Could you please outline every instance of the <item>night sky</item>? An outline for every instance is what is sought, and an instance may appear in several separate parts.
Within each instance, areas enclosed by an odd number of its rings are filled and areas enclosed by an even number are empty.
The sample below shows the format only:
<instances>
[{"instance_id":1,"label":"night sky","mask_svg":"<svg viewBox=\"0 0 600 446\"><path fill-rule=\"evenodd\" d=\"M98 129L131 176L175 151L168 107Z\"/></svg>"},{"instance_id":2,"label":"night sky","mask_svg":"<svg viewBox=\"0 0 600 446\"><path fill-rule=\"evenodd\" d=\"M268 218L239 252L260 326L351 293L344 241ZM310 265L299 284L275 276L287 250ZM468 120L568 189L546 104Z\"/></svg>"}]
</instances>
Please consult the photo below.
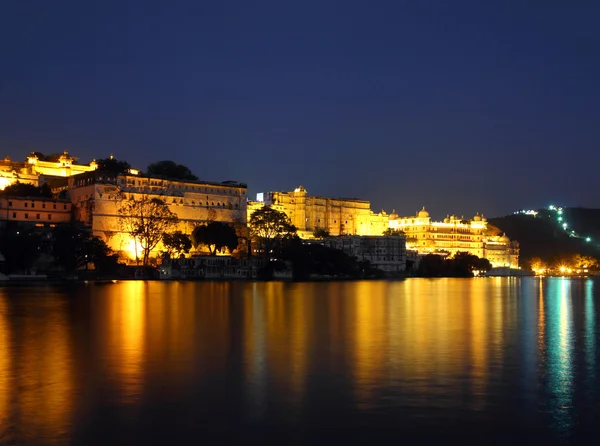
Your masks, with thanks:
<instances>
[{"instance_id":1,"label":"night sky","mask_svg":"<svg viewBox=\"0 0 600 446\"><path fill-rule=\"evenodd\" d=\"M2 0L0 4L0 155L22 160L32 150L50 153L67 149L84 162L112 154L143 170L152 161L170 159L187 165L205 181L237 180L248 183L250 195L269 190L291 190L302 183L311 195L356 197L372 201L373 209L412 214L425 204L435 218L452 212L471 217L477 210L491 216L553 203L600 207L600 26L600 1L410 1L392 0L296 1L34 0Z\"/></svg>"}]
</instances>

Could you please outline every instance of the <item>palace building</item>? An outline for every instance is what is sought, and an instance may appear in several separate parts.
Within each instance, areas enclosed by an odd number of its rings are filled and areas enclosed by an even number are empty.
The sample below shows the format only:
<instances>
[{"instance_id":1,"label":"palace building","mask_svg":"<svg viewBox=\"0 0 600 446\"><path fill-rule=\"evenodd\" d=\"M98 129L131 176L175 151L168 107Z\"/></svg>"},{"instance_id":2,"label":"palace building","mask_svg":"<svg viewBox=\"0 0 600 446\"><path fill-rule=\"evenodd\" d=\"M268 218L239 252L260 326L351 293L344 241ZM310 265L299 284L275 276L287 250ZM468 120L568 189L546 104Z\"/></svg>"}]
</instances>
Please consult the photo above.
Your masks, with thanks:
<instances>
[{"instance_id":1,"label":"palace building","mask_svg":"<svg viewBox=\"0 0 600 446\"><path fill-rule=\"evenodd\" d=\"M161 199L178 218L178 228L173 228L189 235L197 225L213 221L222 221L246 227L246 203L247 185L232 181L218 182L188 181L130 174L113 175L97 171L74 176L67 178L67 194L73 204L74 219L92 228L92 233L106 242L116 252L120 252L133 260L141 253L141 249L129 234L123 230L119 213L119 203L124 200L139 200L144 197ZM161 246L157 246L152 255L160 252Z\"/></svg>"},{"instance_id":2,"label":"palace building","mask_svg":"<svg viewBox=\"0 0 600 446\"><path fill-rule=\"evenodd\" d=\"M307 191L302 185L290 192L271 192L258 194L257 201L248 203L248 219L251 213L263 206L270 206L285 213L298 230L298 235L302 238L312 238L314 230L323 229L329 232L331 236L346 235L372 235L381 236L388 227L388 215L383 211L377 214L371 210L370 202L353 198L331 198L308 196Z\"/></svg>"},{"instance_id":3,"label":"palace building","mask_svg":"<svg viewBox=\"0 0 600 446\"><path fill-rule=\"evenodd\" d=\"M486 218L478 214L468 220L463 217L458 217L454 215L448 216L441 222L432 221L428 212L424 208L413 216L401 217L394 212L389 216L389 228L403 231L406 235L408 249L412 249L424 254L429 253L445 253L454 254L458 252L468 252L479 257L488 259L493 267L505 267L518 268L519 246L517 242L510 240L507 236L488 235L486 230L488 224Z\"/></svg>"},{"instance_id":4,"label":"palace building","mask_svg":"<svg viewBox=\"0 0 600 446\"><path fill-rule=\"evenodd\" d=\"M95 170L98 166L94 160L88 165L75 164L76 159L65 151L53 161L44 161L39 159L35 153L31 153L24 162L14 162L7 156L0 164L0 190L4 190L8 186L17 182L39 186L45 183L50 179L54 177L67 177Z\"/></svg>"}]
</instances>

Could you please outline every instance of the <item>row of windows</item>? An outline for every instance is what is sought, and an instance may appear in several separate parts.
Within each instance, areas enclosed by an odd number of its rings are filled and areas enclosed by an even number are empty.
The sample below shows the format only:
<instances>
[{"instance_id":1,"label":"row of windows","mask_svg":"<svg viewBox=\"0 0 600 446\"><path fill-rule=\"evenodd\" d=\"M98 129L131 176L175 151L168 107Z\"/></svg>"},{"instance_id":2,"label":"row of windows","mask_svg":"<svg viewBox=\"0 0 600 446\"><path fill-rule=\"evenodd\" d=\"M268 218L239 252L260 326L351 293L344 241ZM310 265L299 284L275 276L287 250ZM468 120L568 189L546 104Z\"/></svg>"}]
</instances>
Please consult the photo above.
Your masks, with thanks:
<instances>
[{"instance_id":1,"label":"row of windows","mask_svg":"<svg viewBox=\"0 0 600 446\"><path fill-rule=\"evenodd\" d=\"M204 187L187 185L183 185L171 184L164 185L162 181L150 181L148 182L140 180L137 180L137 185L135 180L127 180L126 185L129 186L136 186L140 187L145 186L151 186L167 188L176 189L187 191L191 191L207 193L222 193L230 195L237 195L238 190L226 188L219 189ZM123 184L123 180L118 180L118 184ZM241 194L242 196L246 193L242 190Z\"/></svg>"},{"instance_id":2,"label":"row of windows","mask_svg":"<svg viewBox=\"0 0 600 446\"><path fill-rule=\"evenodd\" d=\"M33 218L33 213L31 219L40 220L41 218L41 214L37 213L39 214L35 214L35 218ZM18 212L13 212L12 214L12 218L15 219L17 219ZM24 219L29 219L29 213L24 213ZM47 220L52 220L52 214L47 214Z\"/></svg>"},{"instance_id":3,"label":"row of windows","mask_svg":"<svg viewBox=\"0 0 600 446\"><path fill-rule=\"evenodd\" d=\"M31 202L31 208L35 208L35 202ZM42 203L42 209L45 209L46 207L46 203ZM53 209L57 209L57 204L55 203L53 203ZM13 202L11 201L9 201L9 207L11 207L13 206ZM27 208L29 203L25 201L24 206L26 208ZM67 209L67 204L65 204L63 205L65 210Z\"/></svg>"}]
</instances>

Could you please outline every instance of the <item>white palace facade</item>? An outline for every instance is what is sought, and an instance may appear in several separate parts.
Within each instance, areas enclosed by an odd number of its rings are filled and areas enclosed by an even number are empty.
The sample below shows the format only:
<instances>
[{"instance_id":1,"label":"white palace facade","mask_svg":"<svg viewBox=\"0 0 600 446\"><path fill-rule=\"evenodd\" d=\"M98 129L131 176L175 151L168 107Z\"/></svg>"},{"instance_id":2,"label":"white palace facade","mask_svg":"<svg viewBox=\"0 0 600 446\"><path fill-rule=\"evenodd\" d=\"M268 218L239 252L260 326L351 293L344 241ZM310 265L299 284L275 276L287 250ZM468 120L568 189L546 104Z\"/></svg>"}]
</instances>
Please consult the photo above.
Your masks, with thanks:
<instances>
[{"instance_id":1,"label":"white palace facade","mask_svg":"<svg viewBox=\"0 0 600 446\"><path fill-rule=\"evenodd\" d=\"M389 228L405 232L407 242L407 249L416 250L419 254L440 253L447 253L451 255L460 252L468 252L479 257L488 259L493 267L503 267L518 268L519 248L518 242L512 241L505 235L493 235L488 233L488 222L484 216L477 214L471 219L450 215L442 221L433 221L424 207L414 215L402 217L394 212L389 216Z\"/></svg>"}]
</instances>

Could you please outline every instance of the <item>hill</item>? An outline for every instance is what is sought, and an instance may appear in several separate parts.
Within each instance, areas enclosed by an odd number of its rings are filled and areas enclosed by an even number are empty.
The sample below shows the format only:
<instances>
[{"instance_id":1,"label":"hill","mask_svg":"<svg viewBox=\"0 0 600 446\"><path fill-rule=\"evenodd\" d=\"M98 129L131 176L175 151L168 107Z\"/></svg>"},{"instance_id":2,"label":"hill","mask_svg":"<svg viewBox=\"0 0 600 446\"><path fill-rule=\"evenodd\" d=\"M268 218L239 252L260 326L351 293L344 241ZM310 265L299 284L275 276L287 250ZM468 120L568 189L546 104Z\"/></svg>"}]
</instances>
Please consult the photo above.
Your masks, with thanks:
<instances>
[{"instance_id":1,"label":"hill","mask_svg":"<svg viewBox=\"0 0 600 446\"><path fill-rule=\"evenodd\" d=\"M526 268L532 258L537 257L548 263L556 263L578 254L600 258L600 209L574 208L563 208L551 206L547 209L539 209L535 211L523 211L507 216L489 219L489 223L497 228L513 240L517 240L520 244L520 264Z\"/></svg>"}]
</instances>

